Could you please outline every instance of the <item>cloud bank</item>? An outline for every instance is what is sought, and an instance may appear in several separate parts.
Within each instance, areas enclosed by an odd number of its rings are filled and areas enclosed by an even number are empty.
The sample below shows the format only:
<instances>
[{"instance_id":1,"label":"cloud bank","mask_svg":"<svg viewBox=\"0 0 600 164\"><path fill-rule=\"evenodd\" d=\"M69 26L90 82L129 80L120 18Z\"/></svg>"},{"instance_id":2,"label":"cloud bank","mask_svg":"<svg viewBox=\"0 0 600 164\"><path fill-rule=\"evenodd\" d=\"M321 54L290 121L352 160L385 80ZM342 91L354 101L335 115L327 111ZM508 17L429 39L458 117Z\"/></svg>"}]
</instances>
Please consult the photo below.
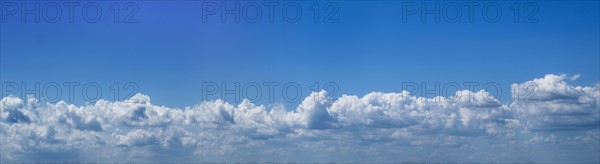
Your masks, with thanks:
<instances>
[{"instance_id":1,"label":"cloud bank","mask_svg":"<svg viewBox=\"0 0 600 164\"><path fill-rule=\"evenodd\" d=\"M361 97L353 95L344 95L335 100L331 99L325 91L313 92L293 110L277 104L263 105L254 104L247 100L237 105L220 100L206 101L194 106L182 108L173 108L151 104L150 96L138 94L125 101L111 101L101 100L95 103L79 106L63 102L42 104L32 97L25 99L9 96L1 99L0 130L2 136L0 157L2 162L183 162L377 162L469 162L506 162L525 161L548 162L600 162L600 83L593 86L573 86L566 82L580 76L549 75L526 82L512 85L513 102L505 105L484 90L474 92L466 90L458 91L454 96L429 98L413 96L409 92L391 93L372 92ZM534 93L527 86L532 84L538 85Z\"/></svg>"}]
</instances>

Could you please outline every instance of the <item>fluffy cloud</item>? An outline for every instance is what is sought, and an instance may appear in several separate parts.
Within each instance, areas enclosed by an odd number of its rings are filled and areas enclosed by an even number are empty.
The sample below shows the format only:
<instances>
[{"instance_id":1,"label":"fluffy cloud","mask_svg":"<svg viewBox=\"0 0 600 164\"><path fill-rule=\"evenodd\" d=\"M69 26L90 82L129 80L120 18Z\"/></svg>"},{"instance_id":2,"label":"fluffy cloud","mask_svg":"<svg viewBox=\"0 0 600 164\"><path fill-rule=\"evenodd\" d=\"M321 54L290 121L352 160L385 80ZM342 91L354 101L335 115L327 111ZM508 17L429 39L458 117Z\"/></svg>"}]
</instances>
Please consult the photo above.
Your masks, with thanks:
<instances>
[{"instance_id":1,"label":"fluffy cloud","mask_svg":"<svg viewBox=\"0 0 600 164\"><path fill-rule=\"evenodd\" d=\"M598 129L600 122L600 111L599 107L600 97L600 84L590 87L574 86L568 85L566 81L568 75L555 75L549 74L542 78L535 79L524 83L512 85L512 89L513 97L516 101L511 104L511 108L524 120L527 128L534 131L581 130ZM578 76L577 75L570 78L572 79Z\"/></svg>"},{"instance_id":2,"label":"fluffy cloud","mask_svg":"<svg viewBox=\"0 0 600 164\"><path fill-rule=\"evenodd\" d=\"M221 100L206 101L194 106L182 108L171 108L152 104L149 95L138 94L125 101L111 101L101 100L93 104L78 106L64 102L41 104L34 98L22 99L10 96L1 99L0 114L2 161L46 162L50 161L137 162L176 161L184 162L195 161L287 161L291 159L297 162L332 161L376 161L387 162L453 160L451 159L494 160L490 155L509 151L517 147L534 149L535 145L548 143L587 146L589 153L574 153L575 156L598 157L598 119L599 85L592 87L571 86L564 80L569 78L565 75L548 75L543 78L513 85L513 96L527 93L526 83L535 83L537 88L534 96L526 95L536 103L519 101L505 105L485 91L457 91L454 96L429 98L412 96L409 92L389 93L373 92L362 96L344 95L335 100L328 96L325 91L313 92L294 109L287 109L281 105L258 105L245 100L237 106ZM501 154L497 157L528 159L517 152L513 154ZM573 135L563 135L562 130L578 131ZM398 161L397 156L403 156L407 159Z\"/></svg>"}]
</instances>

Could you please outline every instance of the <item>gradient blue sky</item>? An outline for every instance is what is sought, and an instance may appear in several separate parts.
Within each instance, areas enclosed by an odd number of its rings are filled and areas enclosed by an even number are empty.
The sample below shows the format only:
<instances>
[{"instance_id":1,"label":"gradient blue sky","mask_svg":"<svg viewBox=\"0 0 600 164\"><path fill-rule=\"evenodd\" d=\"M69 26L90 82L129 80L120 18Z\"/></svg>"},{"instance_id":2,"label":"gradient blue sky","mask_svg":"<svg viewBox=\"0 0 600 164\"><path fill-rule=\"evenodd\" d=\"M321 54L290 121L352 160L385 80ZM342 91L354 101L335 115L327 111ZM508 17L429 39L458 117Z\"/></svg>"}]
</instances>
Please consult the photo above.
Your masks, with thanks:
<instances>
[{"instance_id":1,"label":"gradient blue sky","mask_svg":"<svg viewBox=\"0 0 600 164\"><path fill-rule=\"evenodd\" d=\"M195 104L200 101L202 82L263 82L274 81L283 83L296 82L308 87L314 82L337 82L341 94L355 94L360 95L373 91L400 91L402 82L425 82L429 84L451 82L498 82L505 90L501 100L506 101L510 100L509 84L552 73L582 74L578 84L593 85L599 78L599 23L597 1L537 1L540 10L535 16L539 23L514 23L510 6L513 2L500 2L504 14L496 24L483 21L481 7L475 13L475 21L470 23L465 14L458 23L434 23L430 14L426 23L421 23L419 15L409 16L406 23L402 23L402 2L388 2L342 1L336 2L341 10L336 15L339 23L313 23L311 11L307 8L313 3L301 2L305 16L297 23L287 23L278 15L272 24L264 18L258 23L234 22L221 23L218 16L209 16L208 22L202 23L201 2L179 1L175 2L146 1L138 3L140 11L135 16L140 22L135 24L113 23L109 3L101 3L104 8L103 18L97 23L87 23L77 16L73 24L64 19L58 23L21 23L18 16L8 16L8 22L1 24L1 81L28 82L96 82L106 87L114 82L136 82L140 87L140 91L155 96L156 103L173 106L183 106ZM521 16L529 13L523 10Z\"/></svg>"}]
</instances>

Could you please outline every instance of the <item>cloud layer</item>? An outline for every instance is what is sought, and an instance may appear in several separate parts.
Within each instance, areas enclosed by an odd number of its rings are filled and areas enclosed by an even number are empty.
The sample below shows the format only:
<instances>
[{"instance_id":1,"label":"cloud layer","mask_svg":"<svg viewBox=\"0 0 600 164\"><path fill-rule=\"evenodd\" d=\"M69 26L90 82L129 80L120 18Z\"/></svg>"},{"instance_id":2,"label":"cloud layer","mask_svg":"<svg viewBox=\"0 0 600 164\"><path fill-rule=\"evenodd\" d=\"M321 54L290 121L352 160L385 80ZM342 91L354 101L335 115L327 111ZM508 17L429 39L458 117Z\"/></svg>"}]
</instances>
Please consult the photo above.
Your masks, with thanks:
<instances>
[{"instance_id":1,"label":"cloud layer","mask_svg":"<svg viewBox=\"0 0 600 164\"><path fill-rule=\"evenodd\" d=\"M362 162L453 161L504 162L525 161L552 162L563 161L600 162L600 109L600 83L593 86L572 86L566 82L579 76L549 75L512 86L513 103L505 105L485 91L457 91L454 96L428 98L412 96L409 92L391 93L372 92L363 96L344 95L333 101L325 91L311 93L294 109L287 109L282 105L272 104L267 106L254 104L247 100L237 105L218 100L203 102L194 106L182 108L171 108L152 104L149 95L138 94L125 101L111 101L101 100L93 104L78 106L64 102L41 104L34 98L23 99L10 96L1 99L0 123L2 136L0 157L2 161L21 162L75 161L84 162L207 162L261 162L265 161L296 162L334 161L339 162ZM531 84L536 85L534 95L531 90Z\"/></svg>"}]
</instances>

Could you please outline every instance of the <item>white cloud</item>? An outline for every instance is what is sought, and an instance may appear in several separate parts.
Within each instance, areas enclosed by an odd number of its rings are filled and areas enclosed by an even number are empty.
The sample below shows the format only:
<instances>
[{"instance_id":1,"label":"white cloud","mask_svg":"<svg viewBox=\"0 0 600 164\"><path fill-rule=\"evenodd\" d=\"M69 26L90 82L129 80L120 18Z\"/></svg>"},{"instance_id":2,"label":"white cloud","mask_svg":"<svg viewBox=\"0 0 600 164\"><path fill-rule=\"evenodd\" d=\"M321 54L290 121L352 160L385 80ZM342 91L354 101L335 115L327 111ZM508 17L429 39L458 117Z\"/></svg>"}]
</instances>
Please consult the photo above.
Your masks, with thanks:
<instances>
[{"instance_id":1,"label":"white cloud","mask_svg":"<svg viewBox=\"0 0 600 164\"><path fill-rule=\"evenodd\" d=\"M325 91L313 92L294 109L286 109L280 105L259 106L246 100L236 106L220 100L206 101L191 107L175 108L153 105L148 95L138 94L125 101L111 101L101 100L93 104L78 106L63 102L41 105L36 99L30 98L26 102L16 97L4 97L1 101L1 156L4 161L64 161L125 162L134 161L145 162L168 161L224 161L236 162L285 160L294 159L298 162L315 162L313 160L342 161L397 161L397 155L428 157L432 158L409 158L414 160L427 161L439 159L458 159L462 156L482 154L483 160L493 159L490 154L511 150L510 146L543 144L548 142L570 144L592 143L598 145L598 119L599 85L592 87L571 86L565 82L566 75L549 75L528 82L538 85L536 94L527 98L535 99L537 103L516 102L506 106L485 91L457 91L454 96L427 98L414 96L407 92L391 93L372 92L362 96L344 95L335 100L331 99ZM513 95L525 94L522 83L513 85ZM552 131L572 130L574 135L563 135ZM590 153L577 153L572 155L597 156ZM512 155L517 158L521 155L504 153L504 157Z\"/></svg>"},{"instance_id":2,"label":"white cloud","mask_svg":"<svg viewBox=\"0 0 600 164\"><path fill-rule=\"evenodd\" d=\"M592 87L574 86L568 85L566 81L567 75L555 75L549 74L542 78L535 79L524 83L512 85L512 89L513 95L519 97L518 101L513 102L510 106L522 120L525 120L526 127L535 131L539 131L574 130L598 129L600 122L600 111L599 107L600 97L600 85L598 84Z\"/></svg>"}]
</instances>

